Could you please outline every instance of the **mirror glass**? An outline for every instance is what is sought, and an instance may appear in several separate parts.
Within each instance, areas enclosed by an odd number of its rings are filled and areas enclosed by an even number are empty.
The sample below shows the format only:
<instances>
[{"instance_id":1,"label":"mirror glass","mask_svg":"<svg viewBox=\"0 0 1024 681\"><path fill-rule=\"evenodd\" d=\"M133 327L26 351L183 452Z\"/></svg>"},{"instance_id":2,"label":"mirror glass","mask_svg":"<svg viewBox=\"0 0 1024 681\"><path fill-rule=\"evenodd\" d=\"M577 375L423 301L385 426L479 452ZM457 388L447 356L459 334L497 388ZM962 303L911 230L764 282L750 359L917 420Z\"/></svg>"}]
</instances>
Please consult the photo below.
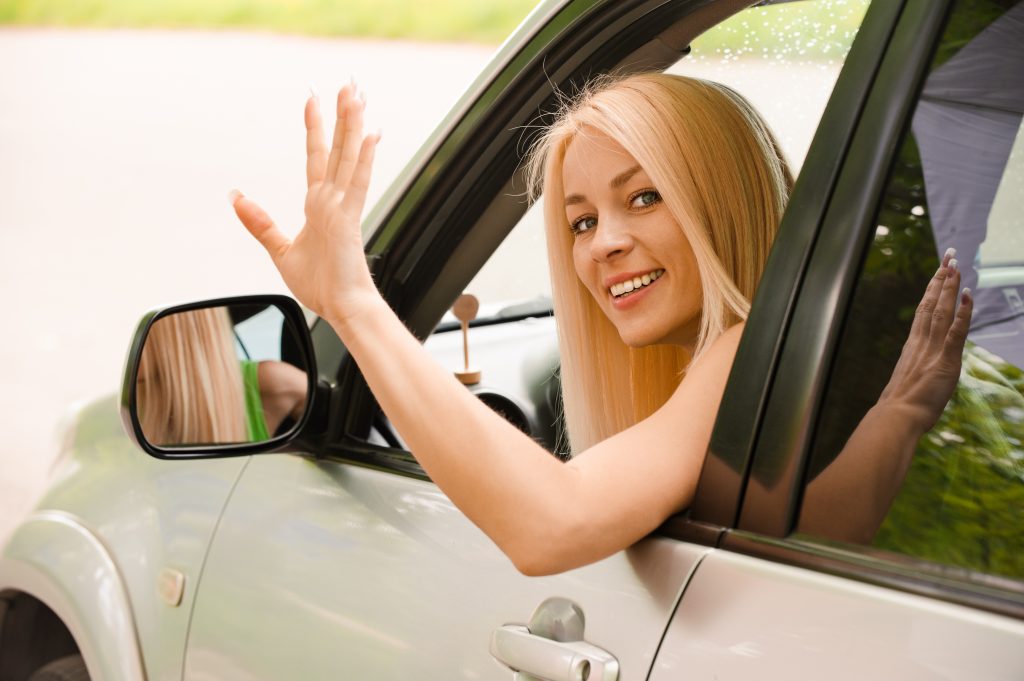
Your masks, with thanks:
<instances>
[{"instance_id":1,"label":"mirror glass","mask_svg":"<svg viewBox=\"0 0 1024 681\"><path fill-rule=\"evenodd\" d=\"M136 379L136 410L145 438L154 446L166 448L261 442L289 432L300 421L309 398L308 368L294 324L276 305L247 303L174 312L154 321L145 338Z\"/></svg>"}]
</instances>

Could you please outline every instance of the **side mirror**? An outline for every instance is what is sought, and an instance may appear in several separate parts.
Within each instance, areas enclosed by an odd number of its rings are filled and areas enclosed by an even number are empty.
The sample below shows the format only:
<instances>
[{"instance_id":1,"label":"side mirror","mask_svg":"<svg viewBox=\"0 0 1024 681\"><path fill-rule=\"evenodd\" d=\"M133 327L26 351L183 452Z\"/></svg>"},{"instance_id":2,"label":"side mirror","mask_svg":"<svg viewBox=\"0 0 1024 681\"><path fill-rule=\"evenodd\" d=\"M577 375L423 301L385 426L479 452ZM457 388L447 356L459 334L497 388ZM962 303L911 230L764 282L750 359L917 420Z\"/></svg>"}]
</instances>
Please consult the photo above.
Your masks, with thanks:
<instances>
[{"instance_id":1,"label":"side mirror","mask_svg":"<svg viewBox=\"0 0 1024 681\"><path fill-rule=\"evenodd\" d=\"M159 309L145 315L138 326L130 348L121 391L121 414L127 432L143 450L157 458L192 458L229 455L246 455L273 450L290 442L303 427L311 413L317 375L311 339L303 313L295 301L285 296L265 295L213 300Z\"/></svg>"}]
</instances>

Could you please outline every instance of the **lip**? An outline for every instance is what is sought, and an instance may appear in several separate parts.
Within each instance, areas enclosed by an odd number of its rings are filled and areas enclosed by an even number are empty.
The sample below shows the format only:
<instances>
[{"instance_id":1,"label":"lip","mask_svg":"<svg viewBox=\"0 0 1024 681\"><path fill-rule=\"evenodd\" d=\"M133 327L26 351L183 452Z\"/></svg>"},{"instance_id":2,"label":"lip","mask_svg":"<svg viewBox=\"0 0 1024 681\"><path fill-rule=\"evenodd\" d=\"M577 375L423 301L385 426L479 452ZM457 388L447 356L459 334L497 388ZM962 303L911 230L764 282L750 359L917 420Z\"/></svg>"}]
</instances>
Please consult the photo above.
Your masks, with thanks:
<instances>
[{"instance_id":1,"label":"lip","mask_svg":"<svg viewBox=\"0 0 1024 681\"><path fill-rule=\"evenodd\" d=\"M649 295L650 291L658 285L667 274L666 272L656 280L638 290L623 298L617 298L608 293L612 307L616 310L626 310L638 304ZM633 275L628 277L624 276L615 280L610 280L612 284L641 275ZM646 271L642 273L645 274L650 271Z\"/></svg>"}]
</instances>

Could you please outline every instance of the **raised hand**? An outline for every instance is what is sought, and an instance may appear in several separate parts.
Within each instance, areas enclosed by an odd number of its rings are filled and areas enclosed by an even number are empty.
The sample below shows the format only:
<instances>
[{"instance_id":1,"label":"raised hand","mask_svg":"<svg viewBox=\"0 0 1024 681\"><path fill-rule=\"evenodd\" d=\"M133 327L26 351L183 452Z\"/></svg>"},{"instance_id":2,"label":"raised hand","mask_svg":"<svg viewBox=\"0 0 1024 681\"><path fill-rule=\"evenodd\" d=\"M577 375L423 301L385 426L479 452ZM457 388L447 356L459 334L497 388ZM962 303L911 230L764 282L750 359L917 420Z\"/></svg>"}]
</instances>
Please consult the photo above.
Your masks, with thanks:
<instances>
[{"instance_id":1,"label":"raised hand","mask_svg":"<svg viewBox=\"0 0 1024 681\"><path fill-rule=\"evenodd\" d=\"M248 230L266 249L290 290L301 303L333 324L357 314L365 304L379 297L365 262L360 226L378 135L363 135L363 118L365 99L357 93L354 85L347 85L339 91L337 101L337 120L331 149L326 146L318 100L314 95L306 102L305 121L307 136L307 193L305 203L305 225L294 239L289 239L257 203L237 192L232 193L231 200L237 216Z\"/></svg>"},{"instance_id":2,"label":"raised hand","mask_svg":"<svg viewBox=\"0 0 1024 681\"><path fill-rule=\"evenodd\" d=\"M968 331L973 307L973 300L968 289L959 290L961 276L954 249L948 249L941 265L930 281L916 312L910 333L890 380L879 399L878 407L896 407L906 417L910 418L922 434L934 426L950 398L959 378L962 354ZM959 296L960 306L956 305Z\"/></svg>"}]
</instances>

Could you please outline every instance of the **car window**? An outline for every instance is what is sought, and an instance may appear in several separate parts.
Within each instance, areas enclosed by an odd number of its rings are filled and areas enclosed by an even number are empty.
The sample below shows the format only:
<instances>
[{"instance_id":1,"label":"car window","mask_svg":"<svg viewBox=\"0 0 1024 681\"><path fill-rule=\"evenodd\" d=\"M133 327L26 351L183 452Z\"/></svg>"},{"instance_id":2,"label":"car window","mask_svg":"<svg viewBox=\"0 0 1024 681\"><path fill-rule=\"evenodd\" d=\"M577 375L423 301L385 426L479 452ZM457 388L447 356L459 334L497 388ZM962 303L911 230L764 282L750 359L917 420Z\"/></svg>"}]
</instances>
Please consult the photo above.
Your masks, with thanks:
<instances>
[{"instance_id":1,"label":"car window","mask_svg":"<svg viewBox=\"0 0 1024 681\"><path fill-rule=\"evenodd\" d=\"M1024 578L1024 312L1024 136L1021 125L1024 108L1024 2L987 0L957 3L932 64L890 175L841 337L813 446L808 485L834 461L865 412L876 402L895 365L925 287L947 248L956 247L964 284L974 291L975 307L958 386L936 426L921 438L902 484L878 531L865 542L875 549L998 577ZM797 528L816 527L814 539L832 539L827 518L814 517L814 508L804 507ZM869 500L874 488L861 495Z\"/></svg>"},{"instance_id":2,"label":"car window","mask_svg":"<svg viewBox=\"0 0 1024 681\"><path fill-rule=\"evenodd\" d=\"M672 73L721 82L745 96L765 118L776 135L794 174L798 173L839 72L869 4L869 0L805 0L783 4L750 8L711 28L692 42L689 54L667 70ZM540 201L531 207L465 290L482 299L481 315L492 314L511 305L534 302L542 306L551 299ZM791 93L780 98L779 92Z\"/></svg>"}]
</instances>

